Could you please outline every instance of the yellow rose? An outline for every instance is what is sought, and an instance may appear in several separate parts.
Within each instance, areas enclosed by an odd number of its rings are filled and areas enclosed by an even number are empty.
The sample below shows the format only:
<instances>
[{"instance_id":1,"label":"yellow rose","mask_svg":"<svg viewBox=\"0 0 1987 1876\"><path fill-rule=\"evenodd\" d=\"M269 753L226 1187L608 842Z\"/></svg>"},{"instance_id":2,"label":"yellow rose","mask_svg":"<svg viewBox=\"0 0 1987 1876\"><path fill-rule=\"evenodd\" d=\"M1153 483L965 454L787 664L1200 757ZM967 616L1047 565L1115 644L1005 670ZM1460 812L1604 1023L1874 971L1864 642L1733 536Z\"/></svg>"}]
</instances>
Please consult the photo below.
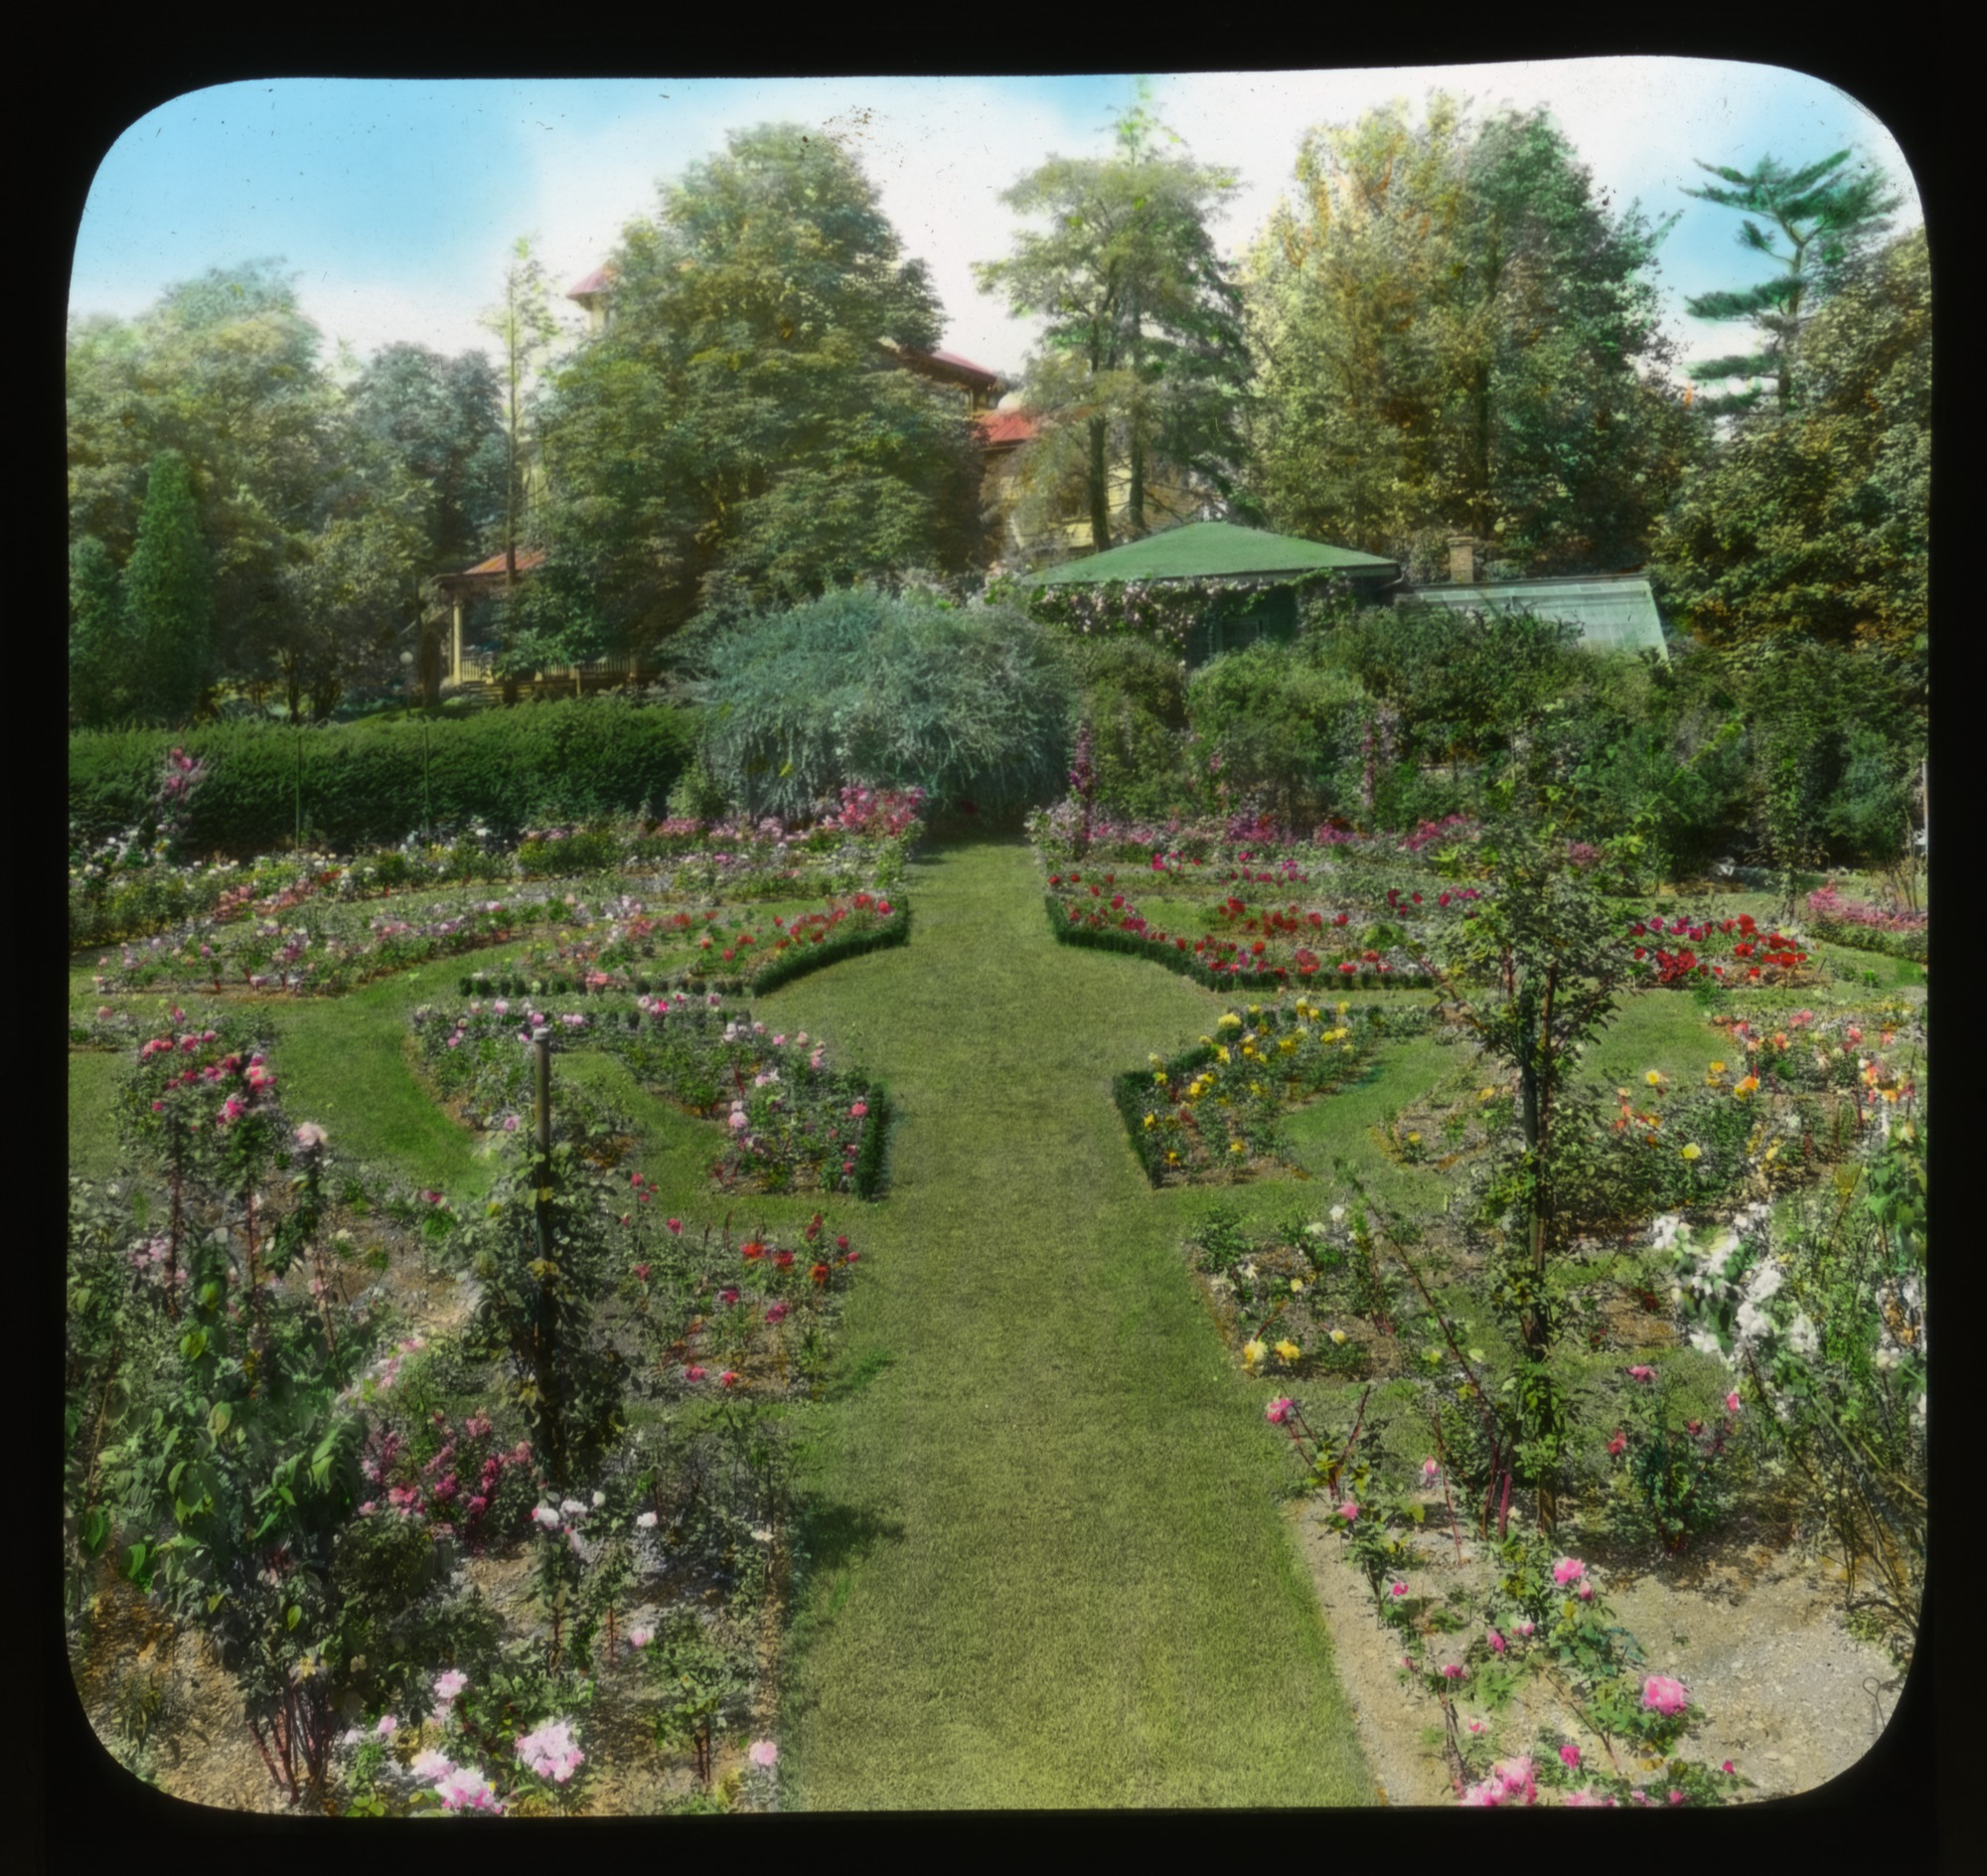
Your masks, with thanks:
<instances>
[{"instance_id":1,"label":"yellow rose","mask_svg":"<svg viewBox=\"0 0 1987 1876\"><path fill-rule=\"evenodd\" d=\"M1277 1344L1276 1351L1285 1362L1294 1362L1300 1358L1301 1350L1298 1344L1286 1338Z\"/></svg>"},{"instance_id":2,"label":"yellow rose","mask_svg":"<svg viewBox=\"0 0 1987 1876\"><path fill-rule=\"evenodd\" d=\"M1701 1151L1694 1143L1687 1145L1681 1149L1681 1157L1688 1162L1694 1162L1701 1158Z\"/></svg>"},{"instance_id":3,"label":"yellow rose","mask_svg":"<svg viewBox=\"0 0 1987 1876\"><path fill-rule=\"evenodd\" d=\"M1144 1124L1146 1128L1149 1129L1154 1127L1156 1123L1156 1115L1152 1113L1146 1113L1144 1118Z\"/></svg>"},{"instance_id":4,"label":"yellow rose","mask_svg":"<svg viewBox=\"0 0 1987 1876\"><path fill-rule=\"evenodd\" d=\"M1218 1029L1238 1029L1243 1026L1241 1017L1231 1013L1223 1015L1219 1019L1217 1025Z\"/></svg>"},{"instance_id":5,"label":"yellow rose","mask_svg":"<svg viewBox=\"0 0 1987 1876\"><path fill-rule=\"evenodd\" d=\"M1648 1086L1655 1087L1662 1085L1663 1078L1658 1070L1650 1069L1645 1076L1645 1081Z\"/></svg>"},{"instance_id":6,"label":"yellow rose","mask_svg":"<svg viewBox=\"0 0 1987 1876\"><path fill-rule=\"evenodd\" d=\"M1346 1332L1339 1329L1335 1329L1330 1331L1330 1339L1336 1344L1343 1345L1347 1339Z\"/></svg>"},{"instance_id":7,"label":"yellow rose","mask_svg":"<svg viewBox=\"0 0 1987 1876\"><path fill-rule=\"evenodd\" d=\"M1244 1344L1243 1354L1246 1364L1253 1365L1259 1363L1268 1352L1267 1344L1258 1339L1252 1339Z\"/></svg>"}]
</instances>

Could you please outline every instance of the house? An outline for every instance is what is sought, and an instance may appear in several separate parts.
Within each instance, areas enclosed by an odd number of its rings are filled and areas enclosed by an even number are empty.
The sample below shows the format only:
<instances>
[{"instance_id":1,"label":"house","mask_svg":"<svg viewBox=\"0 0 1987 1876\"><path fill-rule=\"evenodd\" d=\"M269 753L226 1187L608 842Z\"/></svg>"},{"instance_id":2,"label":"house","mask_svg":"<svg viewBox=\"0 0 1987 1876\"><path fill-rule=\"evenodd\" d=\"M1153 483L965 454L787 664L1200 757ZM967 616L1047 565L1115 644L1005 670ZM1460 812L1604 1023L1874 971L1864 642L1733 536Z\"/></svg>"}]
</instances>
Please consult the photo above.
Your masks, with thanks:
<instances>
[{"instance_id":1,"label":"house","mask_svg":"<svg viewBox=\"0 0 1987 1876\"><path fill-rule=\"evenodd\" d=\"M1448 582L1403 589L1394 594L1396 604L1438 605L1482 613L1521 613L1573 623L1581 629L1581 643L1591 649L1638 653L1647 649L1668 660L1663 630L1648 578L1634 572L1490 579L1480 578L1479 544L1467 535L1451 536L1451 577Z\"/></svg>"},{"instance_id":2,"label":"house","mask_svg":"<svg viewBox=\"0 0 1987 1876\"><path fill-rule=\"evenodd\" d=\"M1325 573L1349 582L1364 604L1382 603L1402 579L1400 563L1382 556L1217 521L1189 523L1029 575L1020 584L1040 590L1123 581L1187 589L1212 584L1227 593L1254 595L1254 604L1210 606L1189 627L1185 645L1187 663L1195 664L1262 639L1294 641L1298 627L1298 587Z\"/></svg>"}]
</instances>

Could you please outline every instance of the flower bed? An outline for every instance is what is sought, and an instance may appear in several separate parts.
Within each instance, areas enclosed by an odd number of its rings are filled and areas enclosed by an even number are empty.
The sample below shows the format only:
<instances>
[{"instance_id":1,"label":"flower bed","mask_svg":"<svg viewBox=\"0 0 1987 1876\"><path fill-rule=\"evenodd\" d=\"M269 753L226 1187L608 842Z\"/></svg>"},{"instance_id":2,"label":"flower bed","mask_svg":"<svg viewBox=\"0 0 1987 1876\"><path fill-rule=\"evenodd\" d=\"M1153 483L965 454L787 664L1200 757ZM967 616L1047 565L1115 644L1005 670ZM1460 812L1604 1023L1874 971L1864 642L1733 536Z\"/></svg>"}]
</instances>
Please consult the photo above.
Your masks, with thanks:
<instances>
[{"instance_id":1,"label":"flower bed","mask_svg":"<svg viewBox=\"0 0 1987 1876\"><path fill-rule=\"evenodd\" d=\"M1147 1071L1129 1071L1117 1079L1116 1096L1133 1147L1153 1185L1237 1176L1281 1157L1278 1121L1284 1109L1334 1087L1361 1063L1379 1037L1415 1034L1426 1021L1425 1012L1352 1011L1343 1002L1331 1010L1299 997L1293 1006L1250 1005L1245 1014L1226 1012L1199 1046L1166 1062L1152 1055Z\"/></svg>"},{"instance_id":2,"label":"flower bed","mask_svg":"<svg viewBox=\"0 0 1987 1876\"><path fill-rule=\"evenodd\" d=\"M1118 886L1115 871L1096 876L1077 871L1050 874L1047 914L1058 941L1145 957L1218 991L1244 990L1270 994L1315 981L1365 989L1425 989L1435 980L1421 968L1422 946L1404 920L1418 917L1425 895L1388 888L1383 915L1353 926L1351 912L1304 911L1298 905L1253 907L1234 895L1210 904L1206 921L1212 929L1190 936L1152 927ZM1433 905L1462 909L1480 896L1473 888L1439 891Z\"/></svg>"},{"instance_id":3,"label":"flower bed","mask_svg":"<svg viewBox=\"0 0 1987 1876\"><path fill-rule=\"evenodd\" d=\"M348 856L320 853L265 856L246 864L229 860L173 864L163 844L145 848L134 832L92 849L72 849L68 922L72 950L150 935L194 919L277 918L312 897L347 901L399 891L609 874L641 881L652 894L808 898L895 884L908 853L922 833L917 796L849 789L840 809L808 824L651 821L529 830L515 843L500 842L480 826Z\"/></svg>"},{"instance_id":4,"label":"flower bed","mask_svg":"<svg viewBox=\"0 0 1987 1876\"><path fill-rule=\"evenodd\" d=\"M120 961L104 956L95 983L99 993L157 990L231 990L328 996L433 959L505 943L531 926L568 922L576 916L573 904L546 893L503 899L430 903L413 909L413 918L320 903L288 926L275 917L199 922L178 935L122 946Z\"/></svg>"},{"instance_id":5,"label":"flower bed","mask_svg":"<svg viewBox=\"0 0 1987 1876\"><path fill-rule=\"evenodd\" d=\"M559 1049L598 1047L622 1057L642 1085L667 1096L696 1116L724 1123L730 1142L711 1162L710 1176L722 1190L817 1190L872 1197L880 1186L888 1097L862 1077L828 1069L824 1045L801 1033L789 1038L722 1007L715 994L695 1001L682 992L620 1009L552 1014L535 1002L472 1001L460 1012L424 1007L413 1013L414 1029L423 1062L443 1095L463 1102L470 1124L514 1133L523 1125L531 1103L532 1040L539 1031L551 1033Z\"/></svg>"},{"instance_id":6,"label":"flower bed","mask_svg":"<svg viewBox=\"0 0 1987 1876\"><path fill-rule=\"evenodd\" d=\"M642 995L678 989L764 993L832 962L908 942L910 913L903 901L859 891L846 900L830 900L825 910L761 920L707 909L699 915L650 906L626 897L551 946L539 946L500 972L476 971L461 979L464 996L522 995L535 987L548 995Z\"/></svg>"},{"instance_id":7,"label":"flower bed","mask_svg":"<svg viewBox=\"0 0 1987 1876\"><path fill-rule=\"evenodd\" d=\"M1845 947L1867 950L1923 964L1928 958L1928 915L1924 913L1891 911L1840 895L1831 881L1807 896L1807 920L1816 937Z\"/></svg>"},{"instance_id":8,"label":"flower bed","mask_svg":"<svg viewBox=\"0 0 1987 1876\"><path fill-rule=\"evenodd\" d=\"M1758 986L1798 987L1815 982L1803 940L1773 928L1762 931L1750 913L1718 920L1681 915L1633 919L1627 928L1636 979L1661 988L1685 987L1695 981L1714 981L1731 988ZM1700 959L1695 945L1717 945L1723 938L1731 938L1731 965Z\"/></svg>"}]
</instances>

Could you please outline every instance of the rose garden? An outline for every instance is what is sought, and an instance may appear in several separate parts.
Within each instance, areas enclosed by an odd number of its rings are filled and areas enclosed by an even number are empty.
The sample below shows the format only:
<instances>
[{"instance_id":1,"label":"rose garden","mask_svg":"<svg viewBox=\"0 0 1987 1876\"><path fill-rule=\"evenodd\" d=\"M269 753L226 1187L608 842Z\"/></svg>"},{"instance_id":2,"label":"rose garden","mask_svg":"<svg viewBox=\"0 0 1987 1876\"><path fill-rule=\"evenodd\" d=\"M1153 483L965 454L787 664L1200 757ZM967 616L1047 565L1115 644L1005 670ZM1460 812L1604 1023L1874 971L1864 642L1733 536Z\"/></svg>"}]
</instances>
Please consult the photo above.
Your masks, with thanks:
<instances>
[{"instance_id":1,"label":"rose garden","mask_svg":"<svg viewBox=\"0 0 1987 1876\"><path fill-rule=\"evenodd\" d=\"M1694 1752L1701 1696L1610 1610L1610 1587L1752 1537L1834 1559L1856 1632L1908 1660L1922 1567L1925 1334L1922 966L1862 949L1836 880L1788 913L1772 893L1639 885L1536 804L1353 836L1192 813L1138 826L1100 810L1080 751L1071 796L1015 834L920 821L918 796L864 792L796 823L614 820L523 838L177 865L159 842L102 849L72 873L72 1177L67 1576L76 1673L100 1735L140 1775L218 1802L379 1814L923 1803L1369 1802L1330 1635L1290 1541L1293 1501L1334 1530L1439 1785L1468 1804L1707 1805L1758 1794L1761 1768ZM239 1731L199 1784L179 1731L218 1702Z\"/></svg>"}]
</instances>

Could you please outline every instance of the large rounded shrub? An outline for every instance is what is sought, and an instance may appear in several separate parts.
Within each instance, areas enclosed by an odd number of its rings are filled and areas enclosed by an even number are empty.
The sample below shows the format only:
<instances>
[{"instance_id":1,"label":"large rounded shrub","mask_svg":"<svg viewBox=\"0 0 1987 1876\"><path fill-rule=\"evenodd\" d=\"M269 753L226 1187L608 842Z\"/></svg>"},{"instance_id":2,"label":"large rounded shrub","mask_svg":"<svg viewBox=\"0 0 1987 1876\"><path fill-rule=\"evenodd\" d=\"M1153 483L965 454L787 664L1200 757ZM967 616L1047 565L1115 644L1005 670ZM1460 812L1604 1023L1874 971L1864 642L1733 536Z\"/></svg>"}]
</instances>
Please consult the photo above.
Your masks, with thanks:
<instances>
[{"instance_id":1,"label":"large rounded shrub","mask_svg":"<svg viewBox=\"0 0 1987 1876\"><path fill-rule=\"evenodd\" d=\"M1188 800L1185 754L1188 724L1185 674L1178 659L1148 640L1115 634L1074 640L1069 648L1082 690L1082 713L1092 727L1097 800L1106 807L1136 817L1164 817Z\"/></svg>"},{"instance_id":2,"label":"large rounded shrub","mask_svg":"<svg viewBox=\"0 0 1987 1876\"><path fill-rule=\"evenodd\" d=\"M955 608L854 588L833 592L798 609L754 618L710 643L706 676L693 689L704 707L705 757L712 772L743 811L794 818L846 785L922 789L941 807L966 799L995 816L1016 811L1061 793L1069 763L1074 681L1058 643L1023 614L1001 607Z\"/></svg>"},{"instance_id":3,"label":"large rounded shrub","mask_svg":"<svg viewBox=\"0 0 1987 1876\"><path fill-rule=\"evenodd\" d=\"M1195 739L1204 760L1219 759L1219 775L1237 802L1251 798L1286 825L1296 827L1343 805L1357 784L1349 780L1369 700L1355 679L1317 665L1300 649L1273 643L1260 643L1213 660L1194 673L1188 688L1188 710Z\"/></svg>"}]
</instances>

